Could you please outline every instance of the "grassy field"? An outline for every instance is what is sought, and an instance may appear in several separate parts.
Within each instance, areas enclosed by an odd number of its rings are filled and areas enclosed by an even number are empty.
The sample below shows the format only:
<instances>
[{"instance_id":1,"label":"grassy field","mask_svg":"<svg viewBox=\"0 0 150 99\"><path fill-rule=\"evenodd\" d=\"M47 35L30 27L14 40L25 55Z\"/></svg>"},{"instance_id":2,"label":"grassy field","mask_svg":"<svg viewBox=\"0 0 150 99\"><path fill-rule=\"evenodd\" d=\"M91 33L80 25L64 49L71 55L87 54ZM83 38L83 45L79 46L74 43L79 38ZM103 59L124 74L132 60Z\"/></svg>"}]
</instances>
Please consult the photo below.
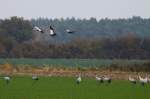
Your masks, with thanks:
<instances>
[{"instance_id":1,"label":"grassy field","mask_svg":"<svg viewBox=\"0 0 150 99\"><path fill-rule=\"evenodd\" d=\"M110 85L104 84L99 84L99 83L94 80L96 79L87 78L83 79L83 83L82 81L80 85L77 85L75 82L75 78L63 77L40 77L39 81L32 81L30 76L21 76L19 77L14 77L11 82L7 85L5 81L2 79L0 79L0 99L149 99L150 97L150 84L144 85L146 86L141 86L140 84L134 85L131 84L127 81L113 81Z\"/></svg>"},{"instance_id":2,"label":"grassy field","mask_svg":"<svg viewBox=\"0 0 150 99\"><path fill-rule=\"evenodd\" d=\"M0 59L0 64L11 63L9 64L18 65L26 65L41 66L45 65L58 66L68 66L66 67L70 66L73 67L81 66L92 67L90 66L95 67L106 66L110 66L112 64L120 64L122 66L130 64L141 64L148 61L149 60L111 60L105 59L107 60L103 59Z\"/></svg>"}]
</instances>

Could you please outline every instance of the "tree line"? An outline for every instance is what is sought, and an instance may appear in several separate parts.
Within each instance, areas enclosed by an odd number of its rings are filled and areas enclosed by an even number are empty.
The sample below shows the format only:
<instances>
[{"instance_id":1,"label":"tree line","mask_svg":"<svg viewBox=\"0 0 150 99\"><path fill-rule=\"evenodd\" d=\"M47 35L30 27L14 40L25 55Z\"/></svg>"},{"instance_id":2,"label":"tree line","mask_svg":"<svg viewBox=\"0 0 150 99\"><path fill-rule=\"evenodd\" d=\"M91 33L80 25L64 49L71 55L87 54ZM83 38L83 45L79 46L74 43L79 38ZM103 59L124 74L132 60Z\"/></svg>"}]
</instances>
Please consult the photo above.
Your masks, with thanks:
<instances>
[{"instance_id":1,"label":"tree line","mask_svg":"<svg viewBox=\"0 0 150 99\"><path fill-rule=\"evenodd\" d=\"M98 21L94 18L88 19L90 20L84 19L77 19L73 18L61 19L51 19L43 18L27 20L19 17L11 17L10 19L6 19L0 20L0 58L38 58L88 58L111 59L150 59L150 19L144 19L139 17L135 17L127 19L102 19ZM48 27L49 25L53 25L58 35L54 38L50 37L45 40L41 35L43 35L33 31L33 26L38 26L44 29ZM65 29L69 29L67 28L77 31L72 35L68 35L65 33ZM40 35L40 39L36 40L34 39Z\"/></svg>"}]
</instances>

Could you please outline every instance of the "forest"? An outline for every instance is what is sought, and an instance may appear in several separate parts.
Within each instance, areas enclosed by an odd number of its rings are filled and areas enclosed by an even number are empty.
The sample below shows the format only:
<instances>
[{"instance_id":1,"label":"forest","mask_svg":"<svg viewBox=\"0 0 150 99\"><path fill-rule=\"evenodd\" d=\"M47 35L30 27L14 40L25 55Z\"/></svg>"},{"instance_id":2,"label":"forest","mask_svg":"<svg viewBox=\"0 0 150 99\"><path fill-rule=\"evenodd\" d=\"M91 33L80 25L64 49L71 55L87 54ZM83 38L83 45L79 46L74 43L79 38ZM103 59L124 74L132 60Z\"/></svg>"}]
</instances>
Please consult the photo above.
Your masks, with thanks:
<instances>
[{"instance_id":1,"label":"forest","mask_svg":"<svg viewBox=\"0 0 150 99\"><path fill-rule=\"evenodd\" d=\"M104 19L98 20L95 18L85 19L65 18L67 19L60 18L62 19L52 19L44 18L32 19L28 20L21 17L14 16L8 19L0 19L0 58L68 58L91 59L150 59L150 19L144 19L140 17L136 16L126 19L110 19L106 18ZM47 35L48 29L51 24L53 26L57 35L54 37ZM46 31L46 33L42 34L33 30L34 25L40 27ZM70 29L76 31L75 33L71 34L66 33L65 29Z\"/></svg>"}]
</instances>

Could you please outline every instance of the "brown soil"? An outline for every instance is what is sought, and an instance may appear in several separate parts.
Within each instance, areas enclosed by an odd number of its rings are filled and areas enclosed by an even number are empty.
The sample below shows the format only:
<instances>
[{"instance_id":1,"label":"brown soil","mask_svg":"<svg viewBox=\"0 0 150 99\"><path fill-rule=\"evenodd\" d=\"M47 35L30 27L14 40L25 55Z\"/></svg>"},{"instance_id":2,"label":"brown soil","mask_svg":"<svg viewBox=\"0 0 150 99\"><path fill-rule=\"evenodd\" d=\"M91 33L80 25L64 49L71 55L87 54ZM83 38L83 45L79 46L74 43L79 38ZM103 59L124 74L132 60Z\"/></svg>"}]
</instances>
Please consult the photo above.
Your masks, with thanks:
<instances>
[{"instance_id":1,"label":"brown soil","mask_svg":"<svg viewBox=\"0 0 150 99\"><path fill-rule=\"evenodd\" d=\"M100 70L92 70L88 69L84 70L73 69L59 68L46 68L48 69L41 68L37 68L23 69L19 68L21 69L14 69L14 68L10 70L4 69L1 68L0 71L0 75L32 75L36 74L34 75L45 76L69 76L67 77L72 76L78 76L76 75L80 74L84 77L95 77L96 75L101 76L107 76L113 78L111 79L116 79L123 80L128 79L129 75L133 76L133 77L137 78L138 75L146 76L150 74L150 73L146 73L138 72L140 73L132 72L128 72L116 71Z\"/></svg>"}]
</instances>

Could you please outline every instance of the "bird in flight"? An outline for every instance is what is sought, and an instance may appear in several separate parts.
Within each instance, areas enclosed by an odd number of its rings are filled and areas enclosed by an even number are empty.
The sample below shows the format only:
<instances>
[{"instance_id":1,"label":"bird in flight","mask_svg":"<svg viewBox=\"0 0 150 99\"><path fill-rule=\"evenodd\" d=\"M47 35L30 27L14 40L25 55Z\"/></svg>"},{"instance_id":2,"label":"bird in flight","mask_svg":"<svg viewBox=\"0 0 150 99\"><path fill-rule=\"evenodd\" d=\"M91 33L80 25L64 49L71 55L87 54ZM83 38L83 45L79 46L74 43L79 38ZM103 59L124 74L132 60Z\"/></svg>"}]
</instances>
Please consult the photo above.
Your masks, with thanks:
<instances>
[{"instance_id":1,"label":"bird in flight","mask_svg":"<svg viewBox=\"0 0 150 99\"><path fill-rule=\"evenodd\" d=\"M44 31L40 28L36 26L32 29L39 32L44 33Z\"/></svg>"},{"instance_id":2,"label":"bird in flight","mask_svg":"<svg viewBox=\"0 0 150 99\"><path fill-rule=\"evenodd\" d=\"M66 29L66 32L70 34L72 33L76 33L75 32L74 30Z\"/></svg>"}]
</instances>

